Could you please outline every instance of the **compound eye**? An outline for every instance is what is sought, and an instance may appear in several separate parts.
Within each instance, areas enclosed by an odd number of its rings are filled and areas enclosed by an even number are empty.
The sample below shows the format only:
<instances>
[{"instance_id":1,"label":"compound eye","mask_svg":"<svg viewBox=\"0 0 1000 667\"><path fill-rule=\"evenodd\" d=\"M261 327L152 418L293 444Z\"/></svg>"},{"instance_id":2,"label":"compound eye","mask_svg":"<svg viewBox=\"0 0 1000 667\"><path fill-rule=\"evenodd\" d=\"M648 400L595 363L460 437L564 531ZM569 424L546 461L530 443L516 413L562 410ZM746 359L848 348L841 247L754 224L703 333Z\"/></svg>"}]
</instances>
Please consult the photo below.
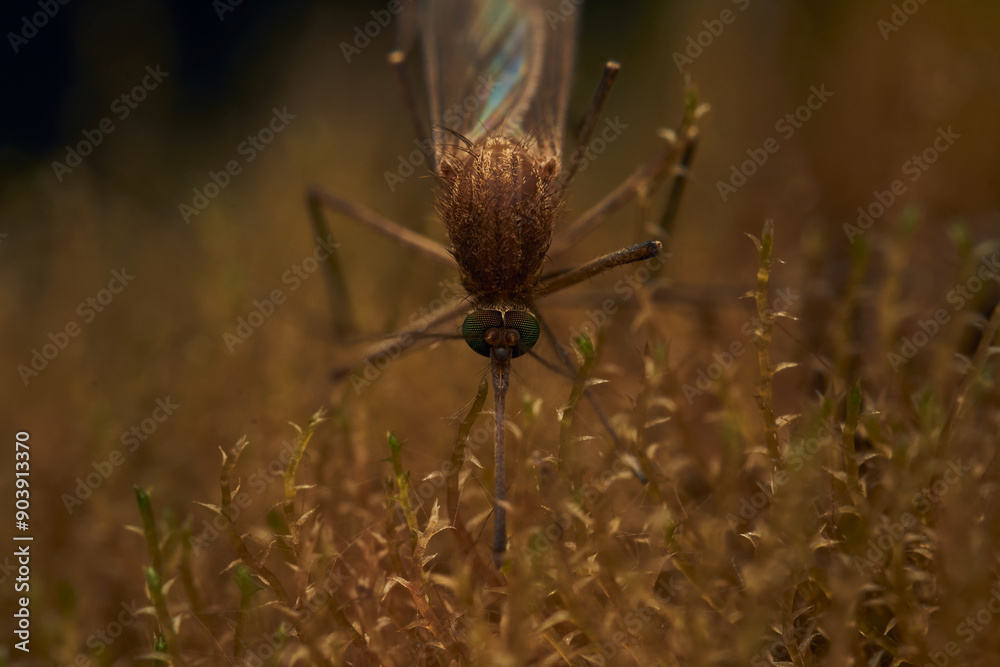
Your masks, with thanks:
<instances>
[{"instance_id":1,"label":"compound eye","mask_svg":"<svg viewBox=\"0 0 1000 667\"><path fill-rule=\"evenodd\" d=\"M505 337L506 344L512 348L512 357L517 357L527 353L536 343L540 334L540 328L536 318L526 311L507 311L504 316L504 325L507 335L516 334L511 343L507 342L510 338Z\"/></svg>"},{"instance_id":2,"label":"compound eye","mask_svg":"<svg viewBox=\"0 0 1000 667\"><path fill-rule=\"evenodd\" d=\"M489 357L491 346L500 342L501 334L500 330L503 326L503 317L499 311L491 310L477 310L469 314L464 321L462 327L462 334L469 347L482 356ZM491 344L490 339L496 341Z\"/></svg>"}]
</instances>

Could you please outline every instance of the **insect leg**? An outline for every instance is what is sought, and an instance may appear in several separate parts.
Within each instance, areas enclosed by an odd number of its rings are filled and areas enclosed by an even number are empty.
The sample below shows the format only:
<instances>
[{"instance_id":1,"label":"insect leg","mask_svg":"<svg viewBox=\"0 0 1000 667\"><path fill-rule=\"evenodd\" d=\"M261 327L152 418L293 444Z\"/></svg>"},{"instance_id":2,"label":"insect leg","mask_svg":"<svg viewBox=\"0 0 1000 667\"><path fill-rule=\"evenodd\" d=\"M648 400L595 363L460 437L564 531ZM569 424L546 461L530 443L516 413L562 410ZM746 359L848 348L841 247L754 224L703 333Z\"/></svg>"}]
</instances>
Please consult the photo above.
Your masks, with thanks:
<instances>
[{"instance_id":1,"label":"insect leg","mask_svg":"<svg viewBox=\"0 0 1000 667\"><path fill-rule=\"evenodd\" d=\"M648 241L609 253L583 265L545 277L540 282L537 289L536 296L544 296L561 290L598 275L619 266L651 258L659 254L662 249L662 244L658 241Z\"/></svg>"},{"instance_id":2,"label":"insect leg","mask_svg":"<svg viewBox=\"0 0 1000 667\"><path fill-rule=\"evenodd\" d=\"M637 195L648 195L658 189L671 171L671 167L680 164L677 172L686 178L686 169L693 157L698 134L695 123L707 107L693 107L689 103L689 109L686 113L680 130L658 154L637 169L617 187L573 222L563 227L552 240L551 253L557 253L567 249L593 230ZM673 193L674 198L667 208L672 207L674 216L679 205L679 197L683 190L682 186ZM672 219L666 221L672 223Z\"/></svg>"},{"instance_id":3,"label":"insect leg","mask_svg":"<svg viewBox=\"0 0 1000 667\"><path fill-rule=\"evenodd\" d=\"M419 112L415 97L413 83L405 65L406 57L404 51L396 49L388 54L388 62L391 67L404 99L404 104L406 111L414 130L415 135L420 145L430 145L430 140L427 129Z\"/></svg>"},{"instance_id":4,"label":"insect leg","mask_svg":"<svg viewBox=\"0 0 1000 667\"><path fill-rule=\"evenodd\" d=\"M578 135L576 147L570 161L570 166L563 179L562 185L564 189L571 183L593 136L605 103L610 93L611 88L620 70L620 64L614 61L608 61L605 65L604 71Z\"/></svg>"},{"instance_id":5,"label":"insect leg","mask_svg":"<svg viewBox=\"0 0 1000 667\"><path fill-rule=\"evenodd\" d=\"M380 215L369 208L328 192L317 186L312 186L307 193L307 206L314 230L320 239L326 239L330 245L335 245L324 212L324 207L341 213L390 238L402 245L414 249L423 255L447 266L452 269L458 269L455 260L443 245L427 237L406 228ZM326 262L331 292L331 302L336 331L339 335L357 332L343 270L337 252L330 250Z\"/></svg>"},{"instance_id":6,"label":"insect leg","mask_svg":"<svg viewBox=\"0 0 1000 667\"><path fill-rule=\"evenodd\" d=\"M439 340L449 336L426 333L431 329L468 312L469 306L465 299L461 299L438 314L429 318L413 327L401 330L387 336L382 340L367 347L354 359L350 362L336 366L331 372L331 378L335 381L343 379L359 368L366 365L383 355L387 355L389 350L398 347L399 351L391 355L393 359L412 350L421 348L420 342Z\"/></svg>"},{"instance_id":7,"label":"insect leg","mask_svg":"<svg viewBox=\"0 0 1000 667\"><path fill-rule=\"evenodd\" d=\"M553 364L545 360L535 353L530 354L544 366L557 374L572 378L576 376L577 368L566 352L567 348L559 342L552 330L540 315L536 311L535 315L543 331L551 340L554 349L560 361L568 370L568 374ZM619 456L623 450L621 441L614 429L605 411L593 393L590 387L585 387L584 395L590 403L603 426L609 435ZM647 481L641 470L630 464L631 469L639 481L643 483Z\"/></svg>"}]
</instances>

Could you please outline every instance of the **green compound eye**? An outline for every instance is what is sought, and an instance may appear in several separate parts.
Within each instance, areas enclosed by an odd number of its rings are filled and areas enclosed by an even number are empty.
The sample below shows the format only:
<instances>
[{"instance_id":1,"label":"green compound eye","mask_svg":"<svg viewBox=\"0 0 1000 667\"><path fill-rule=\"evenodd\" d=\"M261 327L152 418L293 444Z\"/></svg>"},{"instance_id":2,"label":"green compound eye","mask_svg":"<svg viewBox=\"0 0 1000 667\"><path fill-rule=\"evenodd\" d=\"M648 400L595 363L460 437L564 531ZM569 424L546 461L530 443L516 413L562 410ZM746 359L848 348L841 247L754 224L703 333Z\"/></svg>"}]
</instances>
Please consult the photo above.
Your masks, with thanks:
<instances>
[{"instance_id":1,"label":"green compound eye","mask_svg":"<svg viewBox=\"0 0 1000 667\"><path fill-rule=\"evenodd\" d=\"M478 310L469 314L462 324L462 335L469 346L479 355L489 357L491 348L490 344L485 339L486 331L492 328L498 329L503 327L503 317L499 311L491 310Z\"/></svg>"},{"instance_id":2,"label":"green compound eye","mask_svg":"<svg viewBox=\"0 0 1000 667\"><path fill-rule=\"evenodd\" d=\"M504 325L507 330L513 330L518 332L520 339L517 345L512 351L512 357L515 358L527 353L536 343L540 335L540 328L536 318L526 311L508 311L504 316Z\"/></svg>"}]
</instances>

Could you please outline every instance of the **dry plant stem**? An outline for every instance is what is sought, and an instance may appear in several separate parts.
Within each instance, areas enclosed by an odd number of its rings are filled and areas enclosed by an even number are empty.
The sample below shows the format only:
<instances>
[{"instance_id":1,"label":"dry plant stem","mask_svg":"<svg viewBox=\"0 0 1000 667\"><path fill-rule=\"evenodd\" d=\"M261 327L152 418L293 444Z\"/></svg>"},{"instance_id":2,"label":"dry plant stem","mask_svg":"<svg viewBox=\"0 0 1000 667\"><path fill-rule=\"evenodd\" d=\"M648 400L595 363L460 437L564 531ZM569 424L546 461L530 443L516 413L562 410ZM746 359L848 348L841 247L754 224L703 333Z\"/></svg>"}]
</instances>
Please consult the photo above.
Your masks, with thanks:
<instances>
[{"instance_id":1,"label":"dry plant stem","mask_svg":"<svg viewBox=\"0 0 1000 667\"><path fill-rule=\"evenodd\" d=\"M907 232L906 225L900 224L901 229L895 230L893 241L883 250L884 276L877 292L877 311L879 315L879 341L883 350L883 358L894 349L897 342L895 333L904 316L900 306L904 303L904 291L906 287L906 277L912 266L912 257L915 235ZM850 286L855 287L860 284L863 274ZM860 242L860 238L854 242Z\"/></svg>"},{"instance_id":2,"label":"dry plant stem","mask_svg":"<svg viewBox=\"0 0 1000 667\"><path fill-rule=\"evenodd\" d=\"M953 428L956 421L961 415L970 390L981 375L991 351L991 346L1000 326L1000 303L994 309L988 322L974 354L970 367L967 371L958 388L949 409L938 443L938 452L948 451Z\"/></svg>"},{"instance_id":3,"label":"dry plant stem","mask_svg":"<svg viewBox=\"0 0 1000 667\"><path fill-rule=\"evenodd\" d=\"M459 498L458 482L460 469L464 461L464 451L473 425L478 418L485 403L489 388L489 381L484 376L479 385L476 396L468 413L460 426L454 445L451 457L451 468L447 478L447 506L448 514L452 526L461 532L460 524L458 520L459 508L458 504Z\"/></svg>"},{"instance_id":4,"label":"dry plant stem","mask_svg":"<svg viewBox=\"0 0 1000 667\"><path fill-rule=\"evenodd\" d=\"M143 523L143 531L151 561L151 566L146 569L146 580L150 598L154 605L161 631L167 643L169 653L175 666L184 664L180 651L177 638L162 589L162 560L155 520L150 497L148 493L138 487L134 487L136 497Z\"/></svg>"},{"instance_id":5,"label":"dry plant stem","mask_svg":"<svg viewBox=\"0 0 1000 667\"><path fill-rule=\"evenodd\" d=\"M138 487L134 487L134 490L143 524L143 531L152 567L158 574L162 574L162 559L159 544L159 540L153 511L150 499L148 493Z\"/></svg>"},{"instance_id":6,"label":"dry plant stem","mask_svg":"<svg viewBox=\"0 0 1000 667\"><path fill-rule=\"evenodd\" d=\"M578 267L545 278L538 286L536 296L540 297L566 288L620 266L655 257L661 252L662 244L658 241L647 241L609 253Z\"/></svg>"},{"instance_id":7,"label":"dry plant stem","mask_svg":"<svg viewBox=\"0 0 1000 667\"><path fill-rule=\"evenodd\" d=\"M419 525L417 520L416 511L412 503L408 475L403 466L401 458L401 445L394 433L389 432L387 436L390 450L390 462L392 466L398 491L397 499L402 509L410 536L411 548L415 548L419 531Z\"/></svg>"},{"instance_id":8,"label":"dry plant stem","mask_svg":"<svg viewBox=\"0 0 1000 667\"><path fill-rule=\"evenodd\" d=\"M557 456L559 473L566 473L568 469L567 463L567 457L570 450L570 439L574 417L578 404L586 389L588 379L597 359L597 350L598 346L585 335L581 335L576 341L583 360L577 371L568 401L561 414L560 423L560 442Z\"/></svg>"},{"instance_id":9,"label":"dry plant stem","mask_svg":"<svg viewBox=\"0 0 1000 667\"><path fill-rule=\"evenodd\" d=\"M261 562L254 558L237 532L232 520L232 494L230 482L230 475L248 441L244 436L236 444L229 453L225 454L220 479L221 501L220 514L224 523L223 529L244 565L266 582L278 600L287 610L299 638L309 651L313 659L322 665L328 662L312 644L298 619L294 604L280 580Z\"/></svg>"},{"instance_id":10,"label":"dry plant stem","mask_svg":"<svg viewBox=\"0 0 1000 667\"><path fill-rule=\"evenodd\" d=\"M575 377L578 369L569 358L563 345L561 345L552 330L542 316L536 313L536 318L544 335L550 339L554 350L561 363L566 367L570 374L568 377ZM617 450L621 450L622 444L603 408L587 386L584 390L584 395L590 403ZM558 374L563 375L559 368L544 359L533 352L528 353L545 367ZM639 478L644 484L646 479Z\"/></svg>"},{"instance_id":11,"label":"dry plant stem","mask_svg":"<svg viewBox=\"0 0 1000 667\"><path fill-rule=\"evenodd\" d=\"M476 547L476 538L472 536L459 519L460 512L458 483L460 471L464 461L464 450L472 427L482 411L489 391L490 381L484 376L480 383L477 393L469 412L459 427L459 432L454 445L451 458L451 473L447 476L446 493L446 500L449 519L460 547L470 559L480 581L488 582L488 585L500 586L504 583L498 576L496 569L491 568L481 559Z\"/></svg>"},{"instance_id":12,"label":"dry plant stem","mask_svg":"<svg viewBox=\"0 0 1000 667\"><path fill-rule=\"evenodd\" d=\"M202 613L202 606L201 601L194 578L191 566L191 532L189 526L185 526L182 530L181 545L182 552L180 566L180 570L184 589L189 599L192 612L197 616Z\"/></svg>"},{"instance_id":13,"label":"dry plant stem","mask_svg":"<svg viewBox=\"0 0 1000 667\"><path fill-rule=\"evenodd\" d=\"M148 590L155 609L161 633L167 645L167 649L174 667L182 667L185 663L179 647L178 639L172 623L163 593L161 577L154 567L147 567L146 572L146 578Z\"/></svg>"},{"instance_id":14,"label":"dry plant stem","mask_svg":"<svg viewBox=\"0 0 1000 667\"><path fill-rule=\"evenodd\" d=\"M795 635L795 631L793 615L795 598L798 586L796 585L789 588L785 601L785 612L782 627L782 641L795 667L804 667L803 658Z\"/></svg>"},{"instance_id":15,"label":"dry plant stem","mask_svg":"<svg viewBox=\"0 0 1000 667\"><path fill-rule=\"evenodd\" d=\"M647 343L643 356L643 371L633 413L633 426L636 436L633 454L638 459L645 482L648 483L651 497L654 501L662 503L665 499L653 474L653 465L646 453L646 426L649 404L653 396L654 389L660 386L663 380L663 374Z\"/></svg>"},{"instance_id":16,"label":"dry plant stem","mask_svg":"<svg viewBox=\"0 0 1000 667\"><path fill-rule=\"evenodd\" d=\"M566 642L550 627L545 630L540 634L548 641L550 645L558 654L564 663L568 665L574 664L574 654L570 649ZM584 664L580 662L575 664Z\"/></svg>"},{"instance_id":17,"label":"dry plant stem","mask_svg":"<svg viewBox=\"0 0 1000 667\"><path fill-rule=\"evenodd\" d=\"M393 503L394 499L389 493L387 488L388 504L384 522L385 533L387 543L392 544L396 544L395 512ZM388 549L388 554L392 563L394 570L398 572L406 572L400 553L400 549L396 548Z\"/></svg>"},{"instance_id":18,"label":"dry plant stem","mask_svg":"<svg viewBox=\"0 0 1000 667\"><path fill-rule=\"evenodd\" d=\"M421 254L453 270L458 269L455 259L442 244L402 226L366 207L328 192L317 186L313 186L308 193L310 209L319 204L341 213L359 222L404 246L415 250Z\"/></svg>"},{"instance_id":19,"label":"dry plant stem","mask_svg":"<svg viewBox=\"0 0 1000 667\"><path fill-rule=\"evenodd\" d=\"M297 469L307 446L316 429L325 419L323 410L318 410L310 419L304 431L299 431L296 448L284 472L284 490L285 494L284 511L285 519L292 536L293 547L297 556L299 551L299 529L294 510L294 505L296 490L295 480Z\"/></svg>"},{"instance_id":20,"label":"dry plant stem","mask_svg":"<svg viewBox=\"0 0 1000 667\"><path fill-rule=\"evenodd\" d=\"M674 553L672 561L677 568L687 579L700 596L714 611L722 613L724 609L724 604L714 596L712 590L699 577L694 565L684 551L682 547L676 540L671 532L665 539L666 544L670 551Z\"/></svg>"},{"instance_id":21,"label":"dry plant stem","mask_svg":"<svg viewBox=\"0 0 1000 667\"><path fill-rule=\"evenodd\" d=\"M351 643L361 649L368 649L363 637L357 630L346 616L342 607L338 606L337 602L331 594L326 599L325 603L328 611L335 620L338 625L349 630L352 635Z\"/></svg>"},{"instance_id":22,"label":"dry plant stem","mask_svg":"<svg viewBox=\"0 0 1000 667\"><path fill-rule=\"evenodd\" d=\"M587 151L612 86L619 73L621 68L620 64L614 61L607 61L605 65L601 80L592 100L578 136L576 148L570 160L570 168L562 182L564 188L568 187L572 181L582 161L583 156Z\"/></svg>"},{"instance_id":23,"label":"dry plant stem","mask_svg":"<svg viewBox=\"0 0 1000 667\"><path fill-rule=\"evenodd\" d=\"M840 302L837 306L835 321L840 322L840 326L834 329L834 348L836 355L836 371L835 382L830 382L830 392L840 392L840 382L857 374L857 370L852 370L857 360L855 327L858 321L857 314L859 294L863 288L868 267L869 249L863 238L855 240L851 247L851 262L850 269Z\"/></svg>"},{"instance_id":24,"label":"dry plant stem","mask_svg":"<svg viewBox=\"0 0 1000 667\"><path fill-rule=\"evenodd\" d=\"M250 553L232 522L232 498L230 480L230 474L248 442L245 437L240 439L231 451L225 458L220 477L221 501L221 510L220 514L224 523L224 530L237 552L242 562L260 577L266 581L279 600L283 604L290 610L294 609L292 602L279 579L265 566L254 558Z\"/></svg>"},{"instance_id":25,"label":"dry plant stem","mask_svg":"<svg viewBox=\"0 0 1000 667\"><path fill-rule=\"evenodd\" d=\"M664 210L658 225L661 232L665 235L671 234L677 217L694 157L699 143L699 133L696 127L689 125L683 152L678 165L678 170L671 187Z\"/></svg>"},{"instance_id":26,"label":"dry plant stem","mask_svg":"<svg viewBox=\"0 0 1000 667\"><path fill-rule=\"evenodd\" d=\"M405 587L410 593L419 614L426 622L425 628L453 655L464 663L467 659L464 648L457 640L453 632L445 627L439 616L430 603L429 592L437 591L424 567L434 556L426 554L430 540L438 533L450 529L450 525L440 520L440 504L435 500L424 531L420 532L411 557L407 562L408 567L404 570L407 574L409 581L397 576L389 577L392 581Z\"/></svg>"},{"instance_id":27,"label":"dry plant stem","mask_svg":"<svg viewBox=\"0 0 1000 667\"><path fill-rule=\"evenodd\" d=\"M249 570L244 566L237 566L235 577L240 593L240 601L237 616L237 622L234 629L233 648L233 664L239 664L246 651L246 630L251 608L253 595L261 589L253 580Z\"/></svg>"},{"instance_id":28,"label":"dry plant stem","mask_svg":"<svg viewBox=\"0 0 1000 667\"><path fill-rule=\"evenodd\" d=\"M505 453L504 449L505 429L505 398L509 383L509 362L502 362L493 357L492 362L492 380L494 393L495 431L495 450L494 454L495 468L495 497L493 554L494 564L498 570L502 568L506 550L507 535L506 530L505 489Z\"/></svg>"},{"instance_id":29,"label":"dry plant stem","mask_svg":"<svg viewBox=\"0 0 1000 667\"><path fill-rule=\"evenodd\" d=\"M677 143L665 147L659 154L637 169L622 183L570 225L557 232L552 242L551 253L561 252L571 247L639 193L647 188L649 184L660 180L671 164L675 162L680 150ZM685 136L688 128L682 128L680 136Z\"/></svg>"},{"instance_id":30,"label":"dry plant stem","mask_svg":"<svg viewBox=\"0 0 1000 667\"><path fill-rule=\"evenodd\" d=\"M861 489L859 483L859 469L855 447L855 438L858 422L862 397L860 386L860 381L856 381L849 391L845 422L842 433L844 452L845 471L847 476L849 490L852 495L861 496Z\"/></svg>"},{"instance_id":31,"label":"dry plant stem","mask_svg":"<svg viewBox=\"0 0 1000 667\"><path fill-rule=\"evenodd\" d=\"M772 261L771 255L773 243L773 222L769 219L765 223L760 241L754 240L757 245L760 257L757 278L757 288L754 294L760 327L753 341L758 354L760 374L760 384L758 401L763 420L768 454L776 466L780 466L781 458L778 446L777 428L773 407L772 389L774 370L770 357L770 348L773 330L773 318L767 315L770 311L768 300L768 284Z\"/></svg>"}]
</instances>

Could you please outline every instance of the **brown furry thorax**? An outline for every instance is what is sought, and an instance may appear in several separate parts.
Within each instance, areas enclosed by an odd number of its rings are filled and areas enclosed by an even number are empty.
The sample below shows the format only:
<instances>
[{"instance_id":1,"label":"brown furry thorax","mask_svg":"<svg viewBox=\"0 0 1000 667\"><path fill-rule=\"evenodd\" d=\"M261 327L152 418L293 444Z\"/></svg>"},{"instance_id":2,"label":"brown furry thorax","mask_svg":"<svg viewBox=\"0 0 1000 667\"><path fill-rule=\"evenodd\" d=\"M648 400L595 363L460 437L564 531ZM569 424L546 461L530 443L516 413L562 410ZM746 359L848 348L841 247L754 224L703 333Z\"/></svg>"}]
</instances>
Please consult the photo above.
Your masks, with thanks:
<instances>
[{"instance_id":1,"label":"brown furry thorax","mask_svg":"<svg viewBox=\"0 0 1000 667\"><path fill-rule=\"evenodd\" d=\"M476 307L489 307L497 303L528 309L551 241L552 233L563 203L563 191L558 181L559 161L555 158L537 158L524 145L502 137L491 137L469 149L444 158L440 168L440 188L438 208L452 243L451 251L459 266L463 283Z\"/></svg>"}]
</instances>

